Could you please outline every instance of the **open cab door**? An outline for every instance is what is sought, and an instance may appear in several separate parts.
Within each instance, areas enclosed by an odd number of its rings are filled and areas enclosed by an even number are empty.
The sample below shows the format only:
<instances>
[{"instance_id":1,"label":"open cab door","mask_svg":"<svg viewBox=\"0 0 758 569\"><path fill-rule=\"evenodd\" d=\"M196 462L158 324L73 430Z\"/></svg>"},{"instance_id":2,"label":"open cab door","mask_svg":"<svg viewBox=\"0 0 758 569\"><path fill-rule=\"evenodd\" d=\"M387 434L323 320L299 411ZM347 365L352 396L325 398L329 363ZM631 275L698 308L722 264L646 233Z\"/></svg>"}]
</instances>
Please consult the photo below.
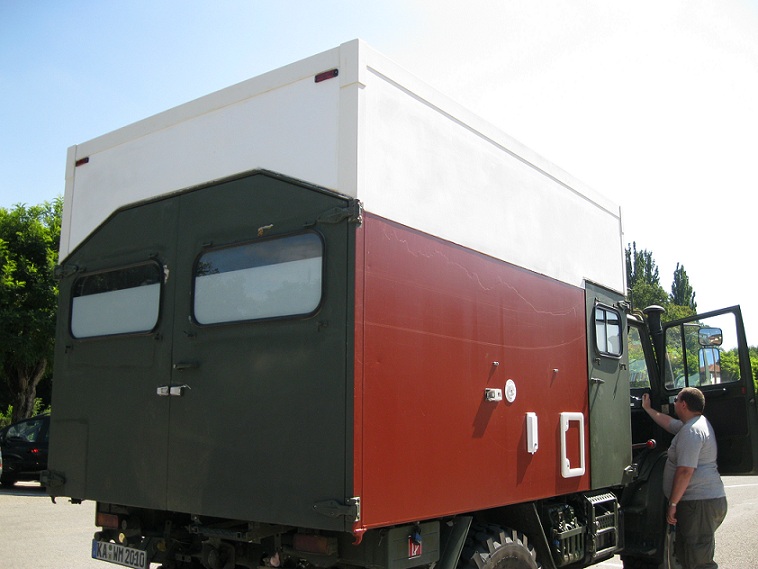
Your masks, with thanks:
<instances>
[{"instance_id":1,"label":"open cab door","mask_svg":"<svg viewBox=\"0 0 758 569\"><path fill-rule=\"evenodd\" d=\"M668 399L669 406L673 405L674 398L680 389L687 386L698 387L706 398L705 415L714 427L719 450L718 463L720 474L725 475L758 473L758 410L756 406L755 388L740 307L736 306L669 322L663 325L665 348L664 360L662 364L664 396Z\"/></svg>"}]
</instances>

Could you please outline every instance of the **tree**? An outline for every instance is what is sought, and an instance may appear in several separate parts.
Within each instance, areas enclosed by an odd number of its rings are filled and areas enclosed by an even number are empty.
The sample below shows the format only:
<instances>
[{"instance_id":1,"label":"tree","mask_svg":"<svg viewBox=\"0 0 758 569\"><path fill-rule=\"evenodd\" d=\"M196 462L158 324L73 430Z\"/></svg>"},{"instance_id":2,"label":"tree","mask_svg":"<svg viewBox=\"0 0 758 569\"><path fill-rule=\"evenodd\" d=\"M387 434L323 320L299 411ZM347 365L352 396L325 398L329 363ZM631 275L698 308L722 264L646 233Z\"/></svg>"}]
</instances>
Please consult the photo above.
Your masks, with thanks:
<instances>
[{"instance_id":1,"label":"tree","mask_svg":"<svg viewBox=\"0 0 758 569\"><path fill-rule=\"evenodd\" d=\"M720 356L720 361L721 373L730 375L732 377L740 377L739 357L737 347L727 351L721 351ZM751 368L753 372L753 379L755 391L758 392L758 347L749 347L749 357L751 364Z\"/></svg>"},{"instance_id":2,"label":"tree","mask_svg":"<svg viewBox=\"0 0 758 569\"><path fill-rule=\"evenodd\" d=\"M678 263L672 279L671 294L667 294L660 283L659 270L651 251L645 250L638 251L636 247L636 241L625 250L628 293L628 299L634 309L643 309L654 304L664 307L666 311L663 317L663 321L670 321L695 315L696 311L695 293L690 283L684 267Z\"/></svg>"},{"instance_id":3,"label":"tree","mask_svg":"<svg viewBox=\"0 0 758 569\"><path fill-rule=\"evenodd\" d=\"M690 283L683 265L677 264L673 279L670 298L671 302L676 305L688 307L695 311L697 310L697 304L695 300L695 293Z\"/></svg>"},{"instance_id":4,"label":"tree","mask_svg":"<svg viewBox=\"0 0 758 569\"><path fill-rule=\"evenodd\" d=\"M57 302L57 283L54 274L60 237L60 227L63 201L60 197L53 201L34 206L17 205L10 209L0 208L0 323L0 378L6 383L13 408L13 422L28 417L33 412L37 386L46 375L53 351Z\"/></svg>"},{"instance_id":5,"label":"tree","mask_svg":"<svg viewBox=\"0 0 758 569\"><path fill-rule=\"evenodd\" d=\"M642 309L654 304L665 306L668 302L668 296L660 284L659 271L651 252L646 250L637 251L635 242L626 249L626 266L628 293L628 298L633 308Z\"/></svg>"}]
</instances>

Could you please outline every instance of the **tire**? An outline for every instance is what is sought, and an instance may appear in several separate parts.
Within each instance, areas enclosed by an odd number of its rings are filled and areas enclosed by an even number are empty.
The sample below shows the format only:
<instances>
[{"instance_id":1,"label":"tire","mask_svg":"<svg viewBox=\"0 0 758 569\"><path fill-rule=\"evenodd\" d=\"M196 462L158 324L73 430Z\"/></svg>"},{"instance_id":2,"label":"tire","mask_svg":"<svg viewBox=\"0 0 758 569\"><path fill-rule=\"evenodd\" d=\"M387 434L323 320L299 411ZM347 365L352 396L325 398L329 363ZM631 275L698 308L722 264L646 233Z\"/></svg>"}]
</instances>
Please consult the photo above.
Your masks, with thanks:
<instances>
[{"instance_id":1,"label":"tire","mask_svg":"<svg viewBox=\"0 0 758 569\"><path fill-rule=\"evenodd\" d=\"M541 565L538 563L535 549L528 541L527 537L520 532L492 524L485 525L475 524L470 529L459 563L459 569L540 569Z\"/></svg>"}]
</instances>

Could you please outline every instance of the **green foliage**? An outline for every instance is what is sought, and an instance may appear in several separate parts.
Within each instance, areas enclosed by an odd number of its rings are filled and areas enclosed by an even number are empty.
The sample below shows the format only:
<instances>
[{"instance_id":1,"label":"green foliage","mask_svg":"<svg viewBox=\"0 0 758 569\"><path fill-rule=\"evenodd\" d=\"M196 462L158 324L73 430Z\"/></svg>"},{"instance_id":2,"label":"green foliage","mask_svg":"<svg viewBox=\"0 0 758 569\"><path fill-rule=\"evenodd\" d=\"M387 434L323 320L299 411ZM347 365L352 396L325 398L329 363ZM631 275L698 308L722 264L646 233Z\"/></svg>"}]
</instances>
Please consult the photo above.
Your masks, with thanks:
<instances>
[{"instance_id":1,"label":"green foliage","mask_svg":"<svg viewBox=\"0 0 758 569\"><path fill-rule=\"evenodd\" d=\"M51 408L49 405L45 405L41 398L35 398L31 416L35 416L41 414L47 414L51 413ZM13 406L9 404L5 412L0 411L0 429L14 422L12 419L13 413Z\"/></svg>"},{"instance_id":2,"label":"green foliage","mask_svg":"<svg viewBox=\"0 0 758 569\"><path fill-rule=\"evenodd\" d=\"M696 311L692 307L679 305L668 302L665 304L666 312L663 316L662 321L668 322L696 315Z\"/></svg>"},{"instance_id":3,"label":"green foliage","mask_svg":"<svg viewBox=\"0 0 758 569\"><path fill-rule=\"evenodd\" d=\"M737 348L727 351L722 351L720 355L720 362L722 374L728 373L735 377L740 377L738 352ZM758 347L749 347L749 356L753 377L752 377L756 393L758 393Z\"/></svg>"},{"instance_id":4,"label":"green foliage","mask_svg":"<svg viewBox=\"0 0 758 569\"><path fill-rule=\"evenodd\" d=\"M659 270L651 252L647 250L637 251L636 242L628 246L625 252L628 290L628 300L634 309L642 309L654 304L662 306L666 310L661 320L668 322L694 316L697 312L696 294L683 265L677 264L673 277L670 295L666 294L660 283ZM674 370L684 369L684 357L687 356L688 369L700 369L697 358L700 348L696 341L696 336L687 339L692 345L683 346L681 338L671 337L667 340L668 362L667 373L672 374L665 379L671 388L677 376ZM729 351L722 351L720 357L721 369L720 373L725 377L740 377L738 354L736 349ZM758 347L750 347L750 358L754 384L758 394Z\"/></svg>"},{"instance_id":5,"label":"green foliage","mask_svg":"<svg viewBox=\"0 0 758 569\"><path fill-rule=\"evenodd\" d=\"M677 264L674 274L671 291L670 300L673 304L691 308L695 312L697 308L697 304L695 301L695 293L692 286L690 285L689 280L683 265Z\"/></svg>"},{"instance_id":6,"label":"green foliage","mask_svg":"<svg viewBox=\"0 0 758 569\"><path fill-rule=\"evenodd\" d=\"M47 373L48 362L52 359L58 288L54 274L59 244L63 201L59 199L34 206L17 205L10 209L0 208L0 329L0 379L6 383L13 408L13 421L30 416L33 412L37 386Z\"/></svg>"},{"instance_id":7,"label":"green foliage","mask_svg":"<svg viewBox=\"0 0 758 569\"><path fill-rule=\"evenodd\" d=\"M627 293L628 299L634 309L643 309L652 305L662 306L666 311L663 316L663 321L670 321L696 314L695 292L690 284L684 267L678 264L673 276L673 280L670 295L666 293L660 282L659 269L650 250L637 250L635 241L625 250L627 282L628 289Z\"/></svg>"},{"instance_id":8,"label":"green foliage","mask_svg":"<svg viewBox=\"0 0 758 569\"><path fill-rule=\"evenodd\" d=\"M628 299L634 309L643 309L652 305L658 305L665 306L668 302L668 296L660 283L659 270L650 251L644 250L638 251L634 241L625 251L628 294Z\"/></svg>"}]
</instances>

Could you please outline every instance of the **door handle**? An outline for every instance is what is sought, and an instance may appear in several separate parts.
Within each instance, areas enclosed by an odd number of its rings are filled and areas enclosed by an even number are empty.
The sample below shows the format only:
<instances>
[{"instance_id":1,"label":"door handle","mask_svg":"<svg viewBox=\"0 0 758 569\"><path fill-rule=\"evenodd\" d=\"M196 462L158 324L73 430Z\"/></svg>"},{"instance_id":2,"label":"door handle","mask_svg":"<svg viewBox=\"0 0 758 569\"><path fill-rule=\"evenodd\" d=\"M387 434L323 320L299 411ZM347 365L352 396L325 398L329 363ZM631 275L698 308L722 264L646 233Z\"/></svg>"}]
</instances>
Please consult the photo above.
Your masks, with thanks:
<instances>
[{"instance_id":1,"label":"door handle","mask_svg":"<svg viewBox=\"0 0 758 569\"><path fill-rule=\"evenodd\" d=\"M181 397L184 389L191 389L189 385L185 384L177 386L159 386L157 389L157 395L161 397L165 397L169 396L174 397Z\"/></svg>"},{"instance_id":2,"label":"door handle","mask_svg":"<svg viewBox=\"0 0 758 569\"><path fill-rule=\"evenodd\" d=\"M591 377L591 382L595 384L603 384L606 382L603 379L595 377Z\"/></svg>"},{"instance_id":3,"label":"door handle","mask_svg":"<svg viewBox=\"0 0 758 569\"><path fill-rule=\"evenodd\" d=\"M169 392L170 396L175 397L181 397L184 389L191 389L189 385L185 384L178 386L172 386L169 388Z\"/></svg>"},{"instance_id":4,"label":"door handle","mask_svg":"<svg viewBox=\"0 0 758 569\"><path fill-rule=\"evenodd\" d=\"M185 362L178 362L173 364L173 369L177 371L182 371L190 369L195 369L199 367L199 362L193 361L187 361Z\"/></svg>"}]
</instances>

